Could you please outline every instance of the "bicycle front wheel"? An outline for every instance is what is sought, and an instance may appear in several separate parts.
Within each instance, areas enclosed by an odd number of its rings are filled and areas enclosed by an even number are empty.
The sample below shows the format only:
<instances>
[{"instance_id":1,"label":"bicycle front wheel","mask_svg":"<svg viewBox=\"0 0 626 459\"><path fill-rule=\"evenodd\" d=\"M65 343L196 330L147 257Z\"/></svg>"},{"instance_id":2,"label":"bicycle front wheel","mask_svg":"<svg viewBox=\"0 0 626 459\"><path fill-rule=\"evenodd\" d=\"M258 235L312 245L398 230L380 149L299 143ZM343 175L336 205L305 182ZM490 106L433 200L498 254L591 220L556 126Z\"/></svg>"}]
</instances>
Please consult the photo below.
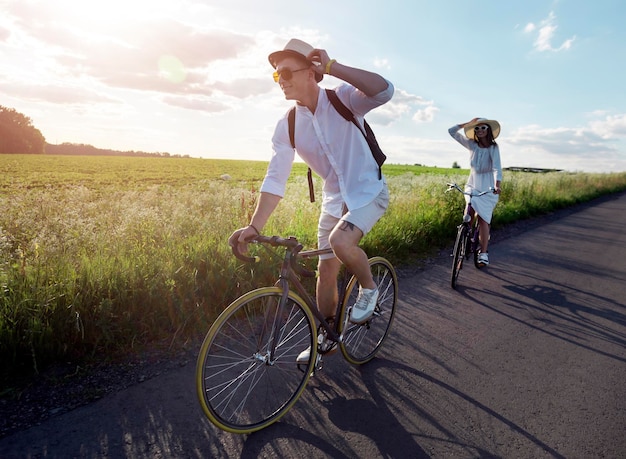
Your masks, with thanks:
<instances>
[{"instance_id":1,"label":"bicycle front wheel","mask_svg":"<svg viewBox=\"0 0 626 459\"><path fill-rule=\"evenodd\" d=\"M354 275L348 283L342 304L340 314L341 320L339 326L339 332L343 335L343 339L340 343L340 348L346 360L353 364L359 365L370 361L379 350L388 334L395 314L398 292L397 275L391 263L382 257L373 257L369 261L374 280L378 286L379 295L373 316L363 324L356 325L349 322L349 316L350 307L356 303L359 289L359 283Z\"/></svg>"},{"instance_id":2,"label":"bicycle front wheel","mask_svg":"<svg viewBox=\"0 0 626 459\"><path fill-rule=\"evenodd\" d=\"M458 227L458 229L453 251L453 258L451 274L451 286L454 290L456 287L459 274L462 268L469 242L468 237L468 230L467 225L463 224Z\"/></svg>"},{"instance_id":3,"label":"bicycle front wheel","mask_svg":"<svg viewBox=\"0 0 626 459\"><path fill-rule=\"evenodd\" d=\"M314 318L309 308L297 294L289 292L285 306L279 307L283 290L277 287L264 287L250 292L237 299L223 311L210 328L201 347L196 366L196 379L197 393L202 409L211 422L221 429L235 433L250 433L266 427L280 419L293 405L302 393L312 372L316 356L316 332ZM298 368L295 357L308 346L311 346L311 358L304 371Z\"/></svg>"}]
</instances>

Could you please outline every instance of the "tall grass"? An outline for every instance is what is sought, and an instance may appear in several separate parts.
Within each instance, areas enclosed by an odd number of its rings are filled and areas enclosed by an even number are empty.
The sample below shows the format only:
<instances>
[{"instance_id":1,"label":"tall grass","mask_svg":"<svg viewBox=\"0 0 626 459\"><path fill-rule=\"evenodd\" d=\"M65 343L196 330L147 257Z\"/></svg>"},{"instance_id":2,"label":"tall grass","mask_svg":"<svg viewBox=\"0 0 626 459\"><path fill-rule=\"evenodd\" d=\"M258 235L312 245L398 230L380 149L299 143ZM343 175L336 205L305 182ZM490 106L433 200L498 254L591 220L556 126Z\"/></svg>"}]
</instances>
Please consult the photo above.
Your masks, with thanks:
<instances>
[{"instance_id":1,"label":"tall grass","mask_svg":"<svg viewBox=\"0 0 626 459\"><path fill-rule=\"evenodd\" d=\"M32 160L13 155L10 159L0 158L0 167L15 169L0 184L0 285L0 358L3 378L15 371L34 372L53 362L105 359L119 352L165 340L175 346L206 331L213 319L229 302L252 287L271 284L278 268L272 264L246 265L233 258L226 241L233 230L248 223L254 208L265 166L234 161L221 168L206 160L174 159L115 159L118 165L100 175L87 167L95 158L48 158L49 171L33 175L31 170L23 171L13 163ZM444 170L423 174L419 167L394 166L388 175L392 198L389 211L362 243L369 254L383 254L395 263L415 262L431 251L450 244L463 206L462 196L445 192L447 181L464 182L468 171ZM625 189L626 174L553 174L506 173L502 197L495 214L494 227ZM307 246L315 246L319 203L309 204L306 180L299 165L288 185L288 193L265 230L266 234L295 235ZM74 160L91 170L75 176L65 172ZM153 169L161 167L162 181Z\"/></svg>"}]
</instances>

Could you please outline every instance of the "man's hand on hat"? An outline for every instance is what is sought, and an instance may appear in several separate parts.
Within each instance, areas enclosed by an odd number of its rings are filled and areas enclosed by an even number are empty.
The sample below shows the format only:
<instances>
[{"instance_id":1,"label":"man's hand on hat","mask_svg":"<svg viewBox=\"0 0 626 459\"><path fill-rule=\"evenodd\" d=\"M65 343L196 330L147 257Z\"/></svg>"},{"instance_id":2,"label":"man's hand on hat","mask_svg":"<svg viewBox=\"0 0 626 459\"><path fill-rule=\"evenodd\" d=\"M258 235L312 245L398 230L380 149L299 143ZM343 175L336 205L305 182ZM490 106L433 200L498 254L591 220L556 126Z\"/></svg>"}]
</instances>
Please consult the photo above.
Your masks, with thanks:
<instances>
[{"instance_id":1,"label":"man's hand on hat","mask_svg":"<svg viewBox=\"0 0 626 459\"><path fill-rule=\"evenodd\" d=\"M307 59L313 63L312 69L318 74L324 75L327 64L331 60L327 54L326 50L320 49L314 49L307 55Z\"/></svg>"}]
</instances>

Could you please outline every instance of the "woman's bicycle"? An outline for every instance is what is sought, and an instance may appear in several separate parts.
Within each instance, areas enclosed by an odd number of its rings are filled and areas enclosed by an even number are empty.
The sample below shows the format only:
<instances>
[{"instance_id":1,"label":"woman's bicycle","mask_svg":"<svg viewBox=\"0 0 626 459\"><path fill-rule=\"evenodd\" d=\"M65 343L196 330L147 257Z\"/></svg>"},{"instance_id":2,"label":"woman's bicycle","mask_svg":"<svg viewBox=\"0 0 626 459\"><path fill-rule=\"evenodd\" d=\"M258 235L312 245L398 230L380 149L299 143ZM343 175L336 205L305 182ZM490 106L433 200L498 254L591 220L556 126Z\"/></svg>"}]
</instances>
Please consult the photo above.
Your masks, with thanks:
<instances>
[{"instance_id":1,"label":"woman's bicycle","mask_svg":"<svg viewBox=\"0 0 626 459\"><path fill-rule=\"evenodd\" d=\"M306 262L332 250L302 250L303 246L293 237L286 238L258 235L252 240L274 254L284 249L279 278L274 286L252 290L232 302L219 316L210 328L201 347L196 366L196 388L201 406L208 419L219 428L229 432L245 434L260 430L279 420L295 403L305 388L310 377L322 367L322 356L339 348L345 359L352 364L359 365L370 361L380 349L389 332L395 313L398 291L396 271L390 262L381 257L372 257L369 263L379 290L379 297L373 316L360 326L349 321L351 307L356 302L359 286L357 279L343 268L339 281L339 299L334 320L326 320L317 309L314 297L303 284L302 278L315 277L315 273L305 267ZM296 357L309 345L310 357L307 363L296 363ZM233 247L234 255L247 262L259 261L258 257L245 257Z\"/></svg>"},{"instance_id":2,"label":"woman's bicycle","mask_svg":"<svg viewBox=\"0 0 626 459\"><path fill-rule=\"evenodd\" d=\"M463 216L463 221L458 226L453 252L453 258L451 276L451 287L456 289L459 274L463 266L463 261L468 259L473 254L474 264L478 269L482 267L478 260L479 252L479 241L480 227L478 223L478 218L475 218L475 212L472 206L472 198L494 192L493 188L479 193L469 193L460 188L456 183L448 183L446 192L456 190L470 198L466 208L466 212Z\"/></svg>"}]
</instances>

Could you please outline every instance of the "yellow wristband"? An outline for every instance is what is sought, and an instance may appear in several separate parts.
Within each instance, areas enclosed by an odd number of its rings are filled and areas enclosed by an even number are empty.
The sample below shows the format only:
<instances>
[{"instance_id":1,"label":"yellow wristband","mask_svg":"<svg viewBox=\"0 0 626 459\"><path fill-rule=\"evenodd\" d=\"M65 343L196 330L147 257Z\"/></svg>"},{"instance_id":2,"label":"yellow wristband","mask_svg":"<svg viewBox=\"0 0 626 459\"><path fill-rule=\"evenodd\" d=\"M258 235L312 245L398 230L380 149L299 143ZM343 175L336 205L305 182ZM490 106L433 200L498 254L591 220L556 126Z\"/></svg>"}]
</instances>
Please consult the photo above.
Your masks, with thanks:
<instances>
[{"instance_id":1,"label":"yellow wristband","mask_svg":"<svg viewBox=\"0 0 626 459\"><path fill-rule=\"evenodd\" d=\"M330 59L326 65L325 69L325 73L327 74L330 74L330 70L333 63L334 64L336 61L336 59Z\"/></svg>"}]
</instances>

